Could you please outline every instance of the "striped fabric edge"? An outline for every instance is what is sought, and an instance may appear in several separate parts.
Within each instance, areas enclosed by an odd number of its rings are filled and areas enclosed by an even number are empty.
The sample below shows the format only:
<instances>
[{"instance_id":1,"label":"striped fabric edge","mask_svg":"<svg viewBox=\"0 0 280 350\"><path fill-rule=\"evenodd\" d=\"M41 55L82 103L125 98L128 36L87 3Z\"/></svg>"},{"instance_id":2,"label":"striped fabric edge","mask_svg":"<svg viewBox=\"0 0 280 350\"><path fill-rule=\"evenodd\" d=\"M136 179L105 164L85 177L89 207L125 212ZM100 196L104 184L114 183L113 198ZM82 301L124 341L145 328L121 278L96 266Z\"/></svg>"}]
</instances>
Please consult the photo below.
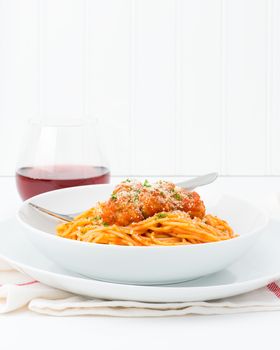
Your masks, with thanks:
<instances>
[{"instance_id":1,"label":"striped fabric edge","mask_svg":"<svg viewBox=\"0 0 280 350\"><path fill-rule=\"evenodd\" d=\"M268 283L267 287L269 291L273 293L276 297L280 299L280 288L276 282L273 282L269 284Z\"/></svg>"},{"instance_id":2,"label":"striped fabric edge","mask_svg":"<svg viewBox=\"0 0 280 350\"><path fill-rule=\"evenodd\" d=\"M15 283L14 285L14 283L11 285L20 286L18 287L24 286L33 285L31 284L39 283L39 281L35 280L30 281L21 283ZM0 284L0 288L1 287L5 285Z\"/></svg>"}]
</instances>

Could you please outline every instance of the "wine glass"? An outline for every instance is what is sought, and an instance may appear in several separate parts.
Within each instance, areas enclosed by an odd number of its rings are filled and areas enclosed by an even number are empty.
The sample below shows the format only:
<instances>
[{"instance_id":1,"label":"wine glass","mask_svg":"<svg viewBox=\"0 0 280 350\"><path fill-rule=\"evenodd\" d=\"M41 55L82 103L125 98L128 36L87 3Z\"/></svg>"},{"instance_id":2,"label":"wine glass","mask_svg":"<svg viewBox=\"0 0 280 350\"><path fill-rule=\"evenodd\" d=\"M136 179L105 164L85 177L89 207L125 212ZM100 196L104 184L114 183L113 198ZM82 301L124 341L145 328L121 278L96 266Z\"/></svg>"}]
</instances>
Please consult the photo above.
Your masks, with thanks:
<instances>
[{"instance_id":1,"label":"wine glass","mask_svg":"<svg viewBox=\"0 0 280 350\"><path fill-rule=\"evenodd\" d=\"M16 182L18 191L22 199L25 200L35 195L49 191L68 187L95 184L109 183L110 179L110 171L108 165L100 148L97 136L97 124L96 120L70 119L61 121L57 120L39 121L30 121L23 142L16 170Z\"/></svg>"}]
</instances>

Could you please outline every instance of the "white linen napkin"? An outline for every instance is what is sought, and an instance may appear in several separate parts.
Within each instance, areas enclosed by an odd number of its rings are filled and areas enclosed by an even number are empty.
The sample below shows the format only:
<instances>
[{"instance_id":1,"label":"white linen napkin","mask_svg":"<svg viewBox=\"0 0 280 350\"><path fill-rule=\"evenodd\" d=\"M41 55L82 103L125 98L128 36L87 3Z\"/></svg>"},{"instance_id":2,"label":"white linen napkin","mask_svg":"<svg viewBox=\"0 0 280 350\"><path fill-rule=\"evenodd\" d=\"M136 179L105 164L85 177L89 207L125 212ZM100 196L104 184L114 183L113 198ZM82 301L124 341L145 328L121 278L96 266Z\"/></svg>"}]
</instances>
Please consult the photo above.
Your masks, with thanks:
<instances>
[{"instance_id":1,"label":"white linen napkin","mask_svg":"<svg viewBox=\"0 0 280 350\"><path fill-rule=\"evenodd\" d=\"M237 296L213 301L199 302L154 303L113 300L105 300L83 297L49 287L35 280L20 272L14 270L7 264L3 261L0 261L0 313L7 313L25 306L30 310L38 313L50 315L61 316L96 315L126 317L149 317L172 316L180 316L190 314L226 314L248 312L280 310L280 281L271 283L265 287ZM270 213L270 217L279 219L280 214L279 203L279 199L274 195L270 200L265 202L270 204L266 206Z\"/></svg>"},{"instance_id":2,"label":"white linen napkin","mask_svg":"<svg viewBox=\"0 0 280 350\"><path fill-rule=\"evenodd\" d=\"M0 282L0 313L7 313L25 306L32 311L43 314L60 316L96 315L126 317L149 317L172 316L180 316L190 314L226 314L248 312L280 310L280 281L271 283L267 286L248 293L233 297L213 301L203 302L150 303L144 302L112 300L105 300L90 298L79 296L50 287L32 279L23 273L10 269L8 265L4 265L1 261Z\"/></svg>"}]
</instances>

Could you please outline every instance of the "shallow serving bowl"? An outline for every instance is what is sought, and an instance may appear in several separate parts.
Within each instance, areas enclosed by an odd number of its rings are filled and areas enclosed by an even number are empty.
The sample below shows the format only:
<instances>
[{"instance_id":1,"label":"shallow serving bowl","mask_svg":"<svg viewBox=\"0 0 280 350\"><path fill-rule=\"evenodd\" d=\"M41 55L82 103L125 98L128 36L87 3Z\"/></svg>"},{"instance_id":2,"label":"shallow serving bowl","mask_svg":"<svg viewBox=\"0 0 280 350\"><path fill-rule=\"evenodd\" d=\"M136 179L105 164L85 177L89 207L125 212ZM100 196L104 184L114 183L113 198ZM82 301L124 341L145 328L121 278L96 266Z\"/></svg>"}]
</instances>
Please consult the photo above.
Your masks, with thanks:
<instances>
[{"instance_id":1,"label":"shallow serving bowl","mask_svg":"<svg viewBox=\"0 0 280 350\"><path fill-rule=\"evenodd\" d=\"M241 237L219 242L180 246L155 246L147 247L106 245L75 241L60 237L55 235L55 228L59 221L36 211L28 205L28 200L22 204L17 217L27 238L47 257L67 269L88 277L100 280L131 284L163 284L193 279L222 270L243 255L258 239L267 223L267 217L263 210L251 203L238 198L223 194L208 194L202 196L208 212L228 221L235 231ZM29 200L38 205L60 213L71 213L85 210L93 206L99 201L106 200L112 191L113 185L94 185L90 186L75 187L49 192L34 197Z\"/></svg>"}]
</instances>

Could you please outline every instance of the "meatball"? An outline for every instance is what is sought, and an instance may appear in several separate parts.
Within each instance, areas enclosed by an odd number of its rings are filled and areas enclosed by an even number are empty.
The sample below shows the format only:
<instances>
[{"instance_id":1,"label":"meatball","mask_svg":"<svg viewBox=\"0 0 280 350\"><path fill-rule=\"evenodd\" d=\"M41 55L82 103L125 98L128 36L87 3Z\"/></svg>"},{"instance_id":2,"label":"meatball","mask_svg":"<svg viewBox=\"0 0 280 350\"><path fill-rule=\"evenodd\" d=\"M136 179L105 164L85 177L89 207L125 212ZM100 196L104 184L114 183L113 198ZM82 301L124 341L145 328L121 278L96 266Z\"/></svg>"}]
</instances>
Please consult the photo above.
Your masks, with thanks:
<instances>
[{"instance_id":1,"label":"meatball","mask_svg":"<svg viewBox=\"0 0 280 350\"><path fill-rule=\"evenodd\" d=\"M155 185L165 196L168 204L169 210L165 210L163 211L177 210L181 210L189 213L191 217L196 217L203 218L205 214L205 207L203 202L197 192L191 192L176 185L170 182L160 181L155 184Z\"/></svg>"},{"instance_id":2,"label":"meatball","mask_svg":"<svg viewBox=\"0 0 280 350\"><path fill-rule=\"evenodd\" d=\"M110 199L106 202L100 204L102 212L101 216L104 223L111 225L116 224L120 226L126 226L133 222L138 222L144 219L144 217L141 211L138 203L139 201L139 194L143 186L140 182L131 180L127 180L117 185L112 194Z\"/></svg>"},{"instance_id":3,"label":"meatball","mask_svg":"<svg viewBox=\"0 0 280 350\"><path fill-rule=\"evenodd\" d=\"M157 213L160 212L165 211L167 212L175 209L174 205L173 204L169 199L168 201L168 196L162 191L159 189L154 188L150 187L152 188L143 189L139 195L139 206L142 213L145 218L152 216Z\"/></svg>"},{"instance_id":4,"label":"meatball","mask_svg":"<svg viewBox=\"0 0 280 350\"><path fill-rule=\"evenodd\" d=\"M102 221L110 225L115 224L122 226L126 226L134 222L138 222L155 214L161 212L167 212L175 210L181 210L189 213L191 217L196 217L203 218L205 214L205 206L199 195L195 192L190 192L170 182L160 181L152 185L146 181L142 184L141 182L130 180L126 180L117 186L114 190L110 199L106 202L100 203Z\"/></svg>"},{"instance_id":5,"label":"meatball","mask_svg":"<svg viewBox=\"0 0 280 350\"><path fill-rule=\"evenodd\" d=\"M205 206L203 202L197 192L187 192L186 190L182 189L180 193L181 193L182 197L182 210L190 214L191 217L198 217L202 219L205 215Z\"/></svg>"},{"instance_id":6,"label":"meatball","mask_svg":"<svg viewBox=\"0 0 280 350\"><path fill-rule=\"evenodd\" d=\"M132 192L136 192L136 193L142 190L143 186L142 183L136 180L133 180L127 179L116 186L113 192L113 194L116 194L122 192L126 193Z\"/></svg>"},{"instance_id":7,"label":"meatball","mask_svg":"<svg viewBox=\"0 0 280 350\"><path fill-rule=\"evenodd\" d=\"M133 199L130 193L125 193L121 192L121 197L113 194L111 198L106 202L100 204L102 212L101 216L104 223L111 225L116 224L120 226L126 226L133 222L138 222L144 219L144 217L139 207Z\"/></svg>"}]
</instances>

